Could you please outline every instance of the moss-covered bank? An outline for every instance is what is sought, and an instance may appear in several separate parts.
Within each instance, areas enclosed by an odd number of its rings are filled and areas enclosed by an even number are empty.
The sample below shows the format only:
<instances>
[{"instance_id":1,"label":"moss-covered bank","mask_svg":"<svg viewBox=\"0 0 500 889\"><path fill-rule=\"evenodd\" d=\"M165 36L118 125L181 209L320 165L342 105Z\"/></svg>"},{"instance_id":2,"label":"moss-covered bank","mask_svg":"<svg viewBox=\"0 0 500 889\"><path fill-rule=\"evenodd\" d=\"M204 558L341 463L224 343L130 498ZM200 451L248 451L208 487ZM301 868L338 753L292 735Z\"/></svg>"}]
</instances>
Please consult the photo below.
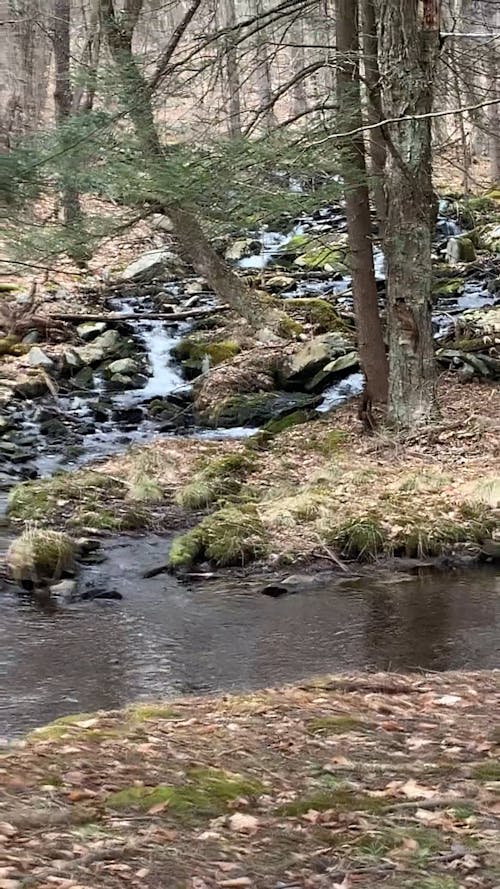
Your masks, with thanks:
<instances>
[{"instance_id":1,"label":"moss-covered bank","mask_svg":"<svg viewBox=\"0 0 500 889\"><path fill-rule=\"evenodd\" d=\"M68 716L32 733L27 740L4 750L0 759L0 853L3 885L8 889L71 886L154 889L167 883L174 888L267 889L278 884L325 889L338 885L369 889L380 884L390 889L494 889L500 878L497 835L498 815L499 736L490 719L500 705L500 681L495 673L397 676L388 674L336 676L302 682L300 686L228 697L185 699L134 706L118 711Z\"/></svg>"},{"instance_id":2,"label":"moss-covered bank","mask_svg":"<svg viewBox=\"0 0 500 889\"><path fill-rule=\"evenodd\" d=\"M172 569L184 569L206 560L217 566L288 567L292 565L357 561L371 562L394 557L491 557L498 548L500 485L497 455L497 420L500 395L494 387L479 383L465 387L443 382L441 389L443 416L439 423L405 439L382 430L374 437L362 436L352 406L323 418L301 411L275 423L244 442L159 441L104 463L98 470L59 475L50 480L22 483L10 493L9 514L17 526L31 521L72 532L88 532L190 529L176 538L169 553Z\"/></svg>"}]
</instances>

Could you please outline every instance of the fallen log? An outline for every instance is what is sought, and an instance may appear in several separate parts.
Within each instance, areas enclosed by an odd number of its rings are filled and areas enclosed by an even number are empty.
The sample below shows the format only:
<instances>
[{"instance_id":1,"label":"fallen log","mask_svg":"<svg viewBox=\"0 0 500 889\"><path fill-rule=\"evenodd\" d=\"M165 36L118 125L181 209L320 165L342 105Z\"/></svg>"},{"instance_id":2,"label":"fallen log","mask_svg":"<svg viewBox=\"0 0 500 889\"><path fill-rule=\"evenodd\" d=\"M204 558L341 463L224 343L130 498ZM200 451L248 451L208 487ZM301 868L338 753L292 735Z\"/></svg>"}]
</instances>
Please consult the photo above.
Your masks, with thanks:
<instances>
[{"instance_id":1,"label":"fallen log","mask_svg":"<svg viewBox=\"0 0 500 889\"><path fill-rule=\"evenodd\" d=\"M215 307L195 309L177 312L162 312L137 314L132 312L120 314L118 313L97 314L83 313L54 313L47 317L49 321L53 319L70 323L96 322L117 323L127 321L143 321L154 320L177 321L208 316L229 311L229 305L222 305Z\"/></svg>"}]
</instances>

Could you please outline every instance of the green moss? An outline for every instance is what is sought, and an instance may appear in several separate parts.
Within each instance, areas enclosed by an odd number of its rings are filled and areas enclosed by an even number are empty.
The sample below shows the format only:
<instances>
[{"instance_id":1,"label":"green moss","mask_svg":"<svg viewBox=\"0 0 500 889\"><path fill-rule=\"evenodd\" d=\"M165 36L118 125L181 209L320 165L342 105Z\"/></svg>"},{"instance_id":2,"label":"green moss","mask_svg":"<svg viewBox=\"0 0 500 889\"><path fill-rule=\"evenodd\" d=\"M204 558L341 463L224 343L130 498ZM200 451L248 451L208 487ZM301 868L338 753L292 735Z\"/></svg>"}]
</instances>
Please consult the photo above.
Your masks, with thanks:
<instances>
[{"instance_id":1,"label":"green moss","mask_svg":"<svg viewBox=\"0 0 500 889\"><path fill-rule=\"evenodd\" d=\"M348 716L326 716L313 719L306 723L306 729L311 734L325 736L333 734L343 734L347 732L362 730L366 728L366 723L359 719Z\"/></svg>"},{"instance_id":2,"label":"green moss","mask_svg":"<svg viewBox=\"0 0 500 889\"><path fill-rule=\"evenodd\" d=\"M148 810L154 806L165 805L169 812L179 816L204 817L214 817L225 812L232 801L241 797L253 797L263 792L264 788L259 782L234 774L215 769L193 768L186 773L186 783L180 786L160 785L155 787L135 786L124 789L108 796L106 803L107 808L116 810L131 809Z\"/></svg>"},{"instance_id":3,"label":"green moss","mask_svg":"<svg viewBox=\"0 0 500 889\"><path fill-rule=\"evenodd\" d=\"M277 329L277 335L287 339L295 339L303 333L303 327L299 322L285 315L281 316Z\"/></svg>"},{"instance_id":4,"label":"green moss","mask_svg":"<svg viewBox=\"0 0 500 889\"><path fill-rule=\"evenodd\" d=\"M230 565L243 565L255 559L265 555L266 549L264 528L255 508L249 505L241 508L228 506L205 518L201 524L203 539L203 546L206 557L221 566Z\"/></svg>"},{"instance_id":5,"label":"green moss","mask_svg":"<svg viewBox=\"0 0 500 889\"><path fill-rule=\"evenodd\" d=\"M0 338L0 357L5 355L16 356L24 355L30 350L31 346L20 342L16 336L10 335Z\"/></svg>"},{"instance_id":6,"label":"green moss","mask_svg":"<svg viewBox=\"0 0 500 889\"><path fill-rule=\"evenodd\" d=\"M39 529L26 529L22 535L12 542L7 552L5 560L13 577L17 582L30 581L34 583L42 583L58 580L66 572L74 570L75 560L75 544L67 535L54 531Z\"/></svg>"},{"instance_id":7,"label":"green moss","mask_svg":"<svg viewBox=\"0 0 500 889\"><path fill-rule=\"evenodd\" d=\"M135 502L152 504L164 502L164 492L156 479L145 472L137 474L131 483L127 495L127 499Z\"/></svg>"},{"instance_id":8,"label":"green moss","mask_svg":"<svg viewBox=\"0 0 500 889\"><path fill-rule=\"evenodd\" d=\"M386 531L378 519L368 515L351 519L334 529L333 533L328 536L328 542L335 546L344 557L355 558L366 561L373 561L386 552L388 544Z\"/></svg>"},{"instance_id":9,"label":"green moss","mask_svg":"<svg viewBox=\"0 0 500 889\"><path fill-rule=\"evenodd\" d=\"M308 270L325 270L337 273L343 273L349 271L346 262L346 250L338 246L328 246L318 245L303 253L295 259L295 265Z\"/></svg>"},{"instance_id":10,"label":"green moss","mask_svg":"<svg viewBox=\"0 0 500 889\"><path fill-rule=\"evenodd\" d=\"M433 283L432 292L435 297L454 295L462 291L465 283L463 278L459 277L453 278L439 278Z\"/></svg>"},{"instance_id":11,"label":"green moss","mask_svg":"<svg viewBox=\"0 0 500 889\"><path fill-rule=\"evenodd\" d=\"M327 332L345 326L329 302L320 298L291 298L283 300L283 305L286 311L293 317L312 325L317 333Z\"/></svg>"},{"instance_id":12,"label":"green moss","mask_svg":"<svg viewBox=\"0 0 500 889\"><path fill-rule=\"evenodd\" d=\"M480 543L491 535L495 522L492 517L487 515L485 508L471 504L463 504L459 510L471 513L461 521L450 519L445 516L438 516L431 518L418 517L408 520L393 540L394 551L401 552L410 557L435 557L447 552L455 545L469 543Z\"/></svg>"},{"instance_id":13,"label":"green moss","mask_svg":"<svg viewBox=\"0 0 500 889\"><path fill-rule=\"evenodd\" d=\"M87 503L93 508L102 500L110 496L122 496L125 489L124 483L103 474L90 471L71 473L61 473L47 479L24 482L15 486L10 492L8 500L8 513L11 518L26 520L38 520L60 516L62 506L73 503Z\"/></svg>"},{"instance_id":14,"label":"green moss","mask_svg":"<svg viewBox=\"0 0 500 889\"><path fill-rule=\"evenodd\" d=\"M271 420L266 423L261 431L267 437L267 441L274 436L294 426L302 424L318 416L314 413L306 410L298 410L275 420ZM252 439L259 435L258 432Z\"/></svg>"},{"instance_id":15,"label":"green moss","mask_svg":"<svg viewBox=\"0 0 500 889\"><path fill-rule=\"evenodd\" d=\"M129 531L142 529L148 526L150 517L149 512L138 507L112 510L97 506L94 510L87 505L84 505L81 509L77 509L68 521L67 525L76 528L88 528L106 531Z\"/></svg>"},{"instance_id":16,"label":"green moss","mask_svg":"<svg viewBox=\"0 0 500 889\"><path fill-rule=\"evenodd\" d=\"M140 722L157 719L165 719L172 720L179 719L180 715L174 708L162 705L157 705L151 704L149 705L141 705L135 706L128 711L135 722L136 721Z\"/></svg>"},{"instance_id":17,"label":"green moss","mask_svg":"<svg viewBox=\"0 0 500 889\"><path fill-rule=\"evenodd\" d=\"M173 569L182 569L191 567L196 562L202 558L203 554L203 537L199 526L181 535L176 536L171 545L168 562L169 566Z\"/></svg>"},{"instance_id":18,"label":"green moss","mask_svg":"<svg viewBox=\"0 0 500 889\"><path fill-rule=\"evenodd\" d=\"M193 529L185 534L175 538L172 544L169 557L169 566L174 569L187 567L205 558L220 566L235 565L242 565L265 554L266 550L264 528L253 505L248 504L240 507L225 506L204 519Z\"/></svg>"},{"instance_id":19,"label":"green moss","mask_svg":"<svg viewBox=\"0 0 500 889\"><path fill-rule=\"evenodd\" d=\"M324 455L328 457L337 452L346 442L348 437L346 431L339 429L335 429L328 432L314 443L314 448Z\"/></svg>"},{"instance_id":20,"label":"green moss","mask_svg":"<svg viewBox=\"0 0 500 889\"><path fill-rule=\"evenodd\" d=\"M176 359L185 362L189 362L193 367L197 366L201 367L205 356L209 357L211 366L214 366L232 358L240 351L240 345L231 339L210 341L194 334L191 334L180 341L173 349L172 353Z\"/></svg>"},{"instance_id":21,"label":"green moss","mask_svg":"<svg viewBox=\"0 0 500 889\"><path fill-rule=\"evenodd\" d=\"M242 481L246 474L254 468L255 460L249 453L238 452L205 462L189 481L178 490L175 498L178 505L185 509L196 509L205 508L209 505L223 499L234 496L241 489Z\"/></svg>"},{"instance_id":22,"label":"green moss","mask_svg":"<svg viewBox=\"0 0 500 889\"><path fill-rule=\"evenodd\" d=\"M473 776L476 780L488 782L493 781L495 782L500 781L500 761L492 759L478 765L473 770Z\"/></svg>"},{"instance_id":23,"label":"green moss","mask_svg":"<svg viewBox=\"0 0 500 889\"><path fill-rule=\"evenodd\" d=\"M301 797L278 808L275 814L287 817L299 817L312 810L320 812L330 810L344 812L363 812L376 814L384 811L387 806L387 801L382 799L363 794L359 794L347 789L321 790L313 794Z\"/></svg>"}]
</instances>

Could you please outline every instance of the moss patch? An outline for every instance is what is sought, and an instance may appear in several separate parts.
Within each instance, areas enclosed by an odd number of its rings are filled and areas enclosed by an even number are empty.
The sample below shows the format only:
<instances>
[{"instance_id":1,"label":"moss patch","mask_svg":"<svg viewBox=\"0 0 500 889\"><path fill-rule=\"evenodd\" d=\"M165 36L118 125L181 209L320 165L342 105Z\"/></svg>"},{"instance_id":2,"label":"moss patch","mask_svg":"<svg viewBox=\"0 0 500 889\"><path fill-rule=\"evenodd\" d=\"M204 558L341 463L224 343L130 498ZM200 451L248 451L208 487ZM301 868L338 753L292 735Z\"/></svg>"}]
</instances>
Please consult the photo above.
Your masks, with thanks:
<instances>
[{"instance_id":1,"label":"moss patch","mask_svg":"<svg viewBox=\"0 0 500 889\"><path fill-rule=\"evenodd\" d=\"M315 333L321 333L342 328L346 325L339 317L330 303L323 299L319 298L292 298L283 300L283 305L286 312L290 314L292 318L297 319L305 323L312 325Z\"/></svg>"},{"instance_id":2,"label":"moss patch","mask_svg":"<svg viewBox=\"0 0 500 889\"><path fill-rule=\"evenodd\" d=\"M205 558L220 566L244 565L264 555L266 551L265 529L253 505L240 506L225 506L204 519L194 529L174 539L169 556L169 564L171 568L185 568Z\"/></svg>"},{"instance_id":3,"label":"moss patch","mask_svg":"<svg viewBox=\"0 0 500 889\"><path fill-rule=\"evenodd\" d=\"M289 817L300 817L312 810L320 812L329 810L341 812L352 811L358 811L375 814L383 812L387 807L387 801L367 795L357 793L347 789L333 789L320 791L299 798L282 806L277 809L277 814Z\"/></svg>"},{"instance_id":4,"label":"moss patch","mask_svg":"<svg viewBox=\"0 0 500 889\"><path fill-rule=\"evenodd\" d=\"M225 812L232 801L242 797L253 797L263 792L264 786L259 782L216 769L195 768L189 770L186 775L186 783L180 786L160 785L155 787L133 786L109 795L106 800L106 807L115 810L132 809L149 810L153 807L162 805L177 816L189 816L201 818L214 817Z\"/></svg>"},{"instance_id":5,"label":"moss patch","mask_svg":"<svg viewBox=\"0 0 500 889\"><path fill-rule=\"evenodd\" d=\"M306 727L310 734L315 735L326 736L334 734L342 734L354 731L365 730L366 724L362 720L349 716L325 716L310 721Z\"/></svg>"},{"instance_id":6,"label":"moss patch","mask_svg":"<svg viewBox=\"0 0 500 889\"><path fill-rule=\"evenodd\" d=\"M88 507L94 512L102 501L117 494L123 496L126 489L124 483L107 475L88 471L70 473L61 473L45 480L24 482L15 486L9 494L8 503L8 513L11 518L30 521L34 520L53 519L60 516L62 510L67 504L78 503Z\"/></svg>"},{"instance_id":7,"label":"moss patch","mask_svg":"<svg viewBox=\"0 0 500 889\"><path fill-rule=\"evenodd\" d=\"M176 501L183 509L200 509L218 501L235 495L240 489L244 478L254 468L255 460L247 453L238 452L204 462L199 470L191 477L190 481L181 486L175 496Z\"/></svg>"}]
</instances>

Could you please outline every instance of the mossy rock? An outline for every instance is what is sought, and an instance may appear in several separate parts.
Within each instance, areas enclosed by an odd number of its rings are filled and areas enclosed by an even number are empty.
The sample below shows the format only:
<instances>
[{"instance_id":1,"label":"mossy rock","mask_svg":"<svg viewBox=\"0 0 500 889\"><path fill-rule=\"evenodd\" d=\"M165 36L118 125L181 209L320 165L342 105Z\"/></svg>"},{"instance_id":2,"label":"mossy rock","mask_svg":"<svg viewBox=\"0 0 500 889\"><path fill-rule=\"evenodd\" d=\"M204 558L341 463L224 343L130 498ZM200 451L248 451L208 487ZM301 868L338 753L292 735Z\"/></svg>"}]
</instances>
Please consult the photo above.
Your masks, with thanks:
<instances>
[{"instance_id":1,"label":"mossy rock","mask_svg":"<svg viewBox=\"0 0 500 889\"><path fill-rule=\"evenodd\" d=\"M254 506L250 505L239 507L228 505L208 516L193 529L174 539L169 556L169 566L173 569L186 569L205 558L220 566L243 565L265 555L266 551L265 529Z\"/></svg>"},{"instance_id":2,"label":"mossy rock","mask_svg":"<svg viewBox=\"0 0 500 889\"><path fill-rule=\"evenodd\" d=\"M344 324L329 302L320 298L290 298L284 300L283 304L285 311L295 318L312 325L315 333L320 333L343 328Z\"/></svg>"},{"instance_id":3,"label":"mossy rock","mask_svg":"<svg viewBox=\"0 0 500 889\"><path fill-rule=\"evenodd\" d=\"M338 274L345 274L348 272L347 257L347 250L339 246L325 246L321 245L311 247L307 252L303 253L294 260L294 265L310 271L317 270L322 270Z\"/></svg>"},{"instance_id":4,"label":"mossy rock","mask_svg":"<svg viewBox=\"0 0 500 889\"><path fill-rule=\"evenodd\" d=\"M229 360L239 353L240 347L238 343L232 340L227 339L210 341L200 336L191 334L180 341L172 350L172 354L177 360L181 361L188 370L201 371L205 360L208 357L211 366L215 366Z\"/></svg>"},{"instance_id":5,"label":"mossy rock","mask_svg":"<svg viewBox=\"0 0 500 889\"><path fill-rule=\"evenodd\" d=\"M272 420L278 420L283 417L300 410L312 409L320 403L321 398L303 393L283 392L262 392L254 394L232 396L214 405L210 413L203 413L200 419L209 426L226 428L252 426L260 426Z\"/></svg>"},{"instance_id":6,"label":"mossy rock","mask_svg":"<svg viewBox=\"0 0 500 889\"><path fill-rule=\"evenodd\" d=\"M65 572L74 572L76 548L74 541L64 533L48 530L28 529L10 545L6 555L6 563L14 580L20 583L29 582L34 584L47 583L59 580Z\"/></svg>"},{"instance_id":7,"label":"mossy rock","mask_svg":"<svg viewBox=\"0 0 500 889\"><path fill-rule=\"evenodd\" d=\"M478 239L480 248L495 254L500 253L500 221L487 224L477 229Z\"/></svg>"},{"instance_id":8,"label":"mossy rock","mask_svg":"<svg viewBox=\"0 0 500 889\"><path fill-rule=\"evenodd\" d=\"M454 277L450 278L439 278L435 279L432 288L432 293L434 297L438 298L440 297L451 296L462 293L465 281L462 277Z\"/></svg>"},{"instance_id":9,"label":"mossy rock","mask_svg":"<svg viewBox=\"0 0 500 889\"><path fill-rule=\"evenodd\" d=\"M21 343L17 337L13 335L10 335L0 338L0 357L8 355L9 356L21 356L27 353L31 347L30 345Z\"/></svg>"}]
</instances>

